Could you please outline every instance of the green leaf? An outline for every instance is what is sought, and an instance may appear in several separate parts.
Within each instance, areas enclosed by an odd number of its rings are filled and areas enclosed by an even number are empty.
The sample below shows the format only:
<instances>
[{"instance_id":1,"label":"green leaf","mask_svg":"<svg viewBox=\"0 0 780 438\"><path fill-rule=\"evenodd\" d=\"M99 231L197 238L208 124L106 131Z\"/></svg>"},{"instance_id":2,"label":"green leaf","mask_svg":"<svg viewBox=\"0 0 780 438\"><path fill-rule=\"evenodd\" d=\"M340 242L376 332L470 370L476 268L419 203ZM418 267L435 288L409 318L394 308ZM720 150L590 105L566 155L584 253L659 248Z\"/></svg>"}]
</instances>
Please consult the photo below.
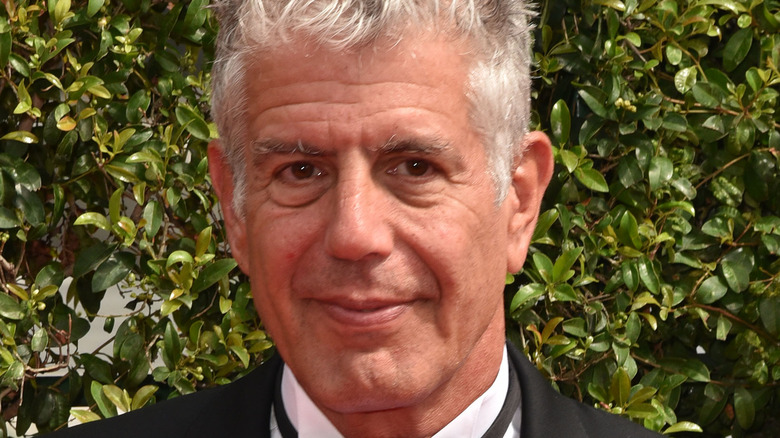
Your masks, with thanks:
<instances>
[{"instance_id":1,"label":"green leaf","mask_svg":"<svg viewBox=\"0 0 780 438\"><path fill-rule=\"evenodd\" d=\"M23 217L30 225L35 226L43 224L45 217L45 213L43 204L35 192L32 192L25 187L21 186L14 201L15 206L21 210Z\"/></svg>"},{"instance_id":2,"label":"green leaf","mask_svg":"<svg viewBox=\"0 0 780 438\"><path fill-rule=\"evenodd\" d=\"M24 307L19 304L15 299L3 292L0 292L0 316L12 320L20 320L25 317Z\"/></svg>"},{"instance_id":3,"label":"green leaf","mask_svg":"<svg viewBox=\"0 0 780 438\"><path fill-rule=\"evenodd\" d=\"M64 132L73 131L76 127L76 121L70 116L66 116L57 121L57 129Z\"/></svg>"},{"instance_id":4,"label":"green leaf","mask_svg":"<svg viewBox=\"0 0 780 438\"><path fill-rule=\"evenodd\" d=\"M92 354L81 354L80 360L87 374L96 381L106 384L112 384L113 380L110 365L106 362Z\"/></svg>"},{"instance_id":5,"label":"green leaf","mask_svg":"<svg viewBox=\"0 0 780 438\"><path fill-rule=\"evenodd\" d=\"M575 177L584 185L591 190L599 192L608 192L609 190L606 180L602 174L593 168L587 169L580 167L574 171Z\"/></svg>"},{"instance_id":6,"label":"green leaf","mask_svg":"<svg viewBox=\"0 0 780 438\"><path fill-rule=\"evenodd\" d=\"M7 208L0 206L0 229L6 229L19 227L20 223L15 213Z\"/></svg>"},{"instance_id":7,"label":"green leaf","mask_svg":"<svg viewBox=\"0 0 780 438\"><path fill-rule=\"evenodd\" d=\"M710 372L706 365L697 359L688 357L690 358L665 358L660 360L661 366L675 372L687 377L694 381L701 382L710 382Z\"/></svg>"},{"instance_id":8,"label":"green leaf","mask_svg":"<svg viewBox=\"0 0 780 438\"><path fill-rule=\"evenodd\" d=\"M113 385L104 385L101 390L111 403L117 408L124 412L128 412L130 409L130 402L126 392L121 389L117 386L112 384Z\"/></svg>"},{"instance_id":9,"label":"green leaf","mask_svg":"<svg viewBox=\"0 0 780 438\"><path fill-rule=\"evenodd\" d=\"M666 129L676 132L686 132L688 128L688 123L686 119L682 115L675 113L670 112L665 115L663 119L662 126Z\"/></svg>"},{"instance_id":10,"label":"green leaf","mask_svg":"<svg viewBox=\"0 0 780 438\"><path fill-rule=\"evenodd\" d=\"M589 87L580 90L579 95L590 109L597 115L602 118L608 118L608 113L602 102L606 102L606 96L604 96L602 92L594 87Z\"/></svg>"},{"instance_id":11,"label":"green leaf","mask_svg":"<svg viewBox=\"0 0 780 438\"><path fill-rule=\"evenodd\" d=\"M15 284L7 283L6 286L9 290L9 291L15 295L23 301L26 301L30 299L29 295L26 289Z\"/></svg>"},{"instance_id":12,"label":"green leaf","mask_svg":"<svg viewBox=\"0 0 780 438\"><path fill-rule=\"evenodd\" d=\"M636 291L638 287L639 283L639 277L638 270L635 263L630 261L627 261L621 264L621 270L623 281L627 288L632 291Z\"/></svg>"},{"instance_id":13,"label":"green leaf","mask_svg":"<svg viewBox=\"0 0 780 438\"><path fill-rule=\"evenodd\" d=\"M715 108L721 105L723 98L718 89L709 83L705 83L697 82L692 86L691 91L695 100L703 106L707 108ZM720 120L719 116L716 120Z\"/></svg>"},{"instance_id":14,"label":"green leaf","mask_svg":"<svg viewBox=\"0 0 780 438\"><path fill-rule=\"evenodd\" d=\"M154 385L145 385L137 390L132 399L131 405L131 409L134 410L139 409L144 406L153 396L158 389L158 387Z\"/></svg>"},{"instance_id":15,"label":"green leaf","mask_svg":"<svg viewBox=\"0 0 780 438\"><path fill-rule=\"evenodd\" d=\"M66 13L70 11L71 4L70 0L57 0L54 7L54 20L55 24L59 24L65 19ZM51 12L51 6L50 9Z\"/></svg>"},{"instance_id":16,"label":"green leaf","mask_svg":"<svg viewBox=\"0 0 780 438\"><path fill-rule=\"evenodd\" d=\"M198 276L193 282L191 289L191 293L197 293L202 291L214 284L222 278L227 275L237 266L237 262L231 258L224 258L216 261L208 265L200 272Z\"/></svg>"},{"instance_id":17,"label":"green leaf","mask_svg":"<svg viewBox=\"0 0 780 438\"><path fill-rule=\"evenodd\" d=\"M726 340L731 329L733 325L730 319L722 315L718 317L716 325L716 339L722 341Z\"/></svg>"},{"instance_id":18,"label":"green leaf","mask_svg":"<svg viewBox=\"0 0 780 438\"><path fill-rule=\"evenodd\" d=\"M96 243L82 251L76 256L76 260L74 265L73 274L74 278L78 278L93 270L98 266L112 254L116 248L116 245L111 245L101 242L96 242Z\"/></svg>"},{"instance_id":19,"label":"green leaf","mask_svg":"<svg viewBox=\"0 0 780 438\"><path fill-rule=\"evenodd\" d=\"M219 307L220 313L224 315L225 314L231 309L233 304L231 300L223 296L219 296Z\"/></svg>"},{"instance_id":20,"label":"green leaf","mask_svg":"<svg viewBox=\"0 0 780 438\"><path fill-rule=\"evenodd\" d=\"M734 398L734 408L737 421L743 429L748 429L753 425L755 417L755 403L752 394L744 387L739 386L735 389Z\"/></svg>"},{"instance_id":21,"label":"green leaf","mask_svg":"<svg viewBox=\"0 0 780 438\"><path fill-rule=\"evenodd\" d=\"M547 291L542 284L536 283L530 283L532 284L527 284L519 288L517 292L514 296L510 305L510 312L514 312L527 304L532 304Z\"/></svg>"},{"instance_id":22,"label":"green leaf","mask_svg":"<svg viewBox=\"0 0 780 438\"><path fill-rule=\"evenodd\" d=\"M750 50L753 40L753 30L749 28L747 29L741 29L734 33L725 46L723 52L723 65L726 71L729 72L733 71L745 58Z\"/></svg>"},{"instance_id":23,"label":"green leaf","mask_svg":"<svg viewBox=\"0 0 780 438\"><path fill-rule=\"evenodd\" d=\"M634 32L629 32L625 35L625 39L627 40L633 45L638 48L641 46L642 42L640 35Z\"/></svg>"},{"instance_id":24,"label":"green leaf","mask_svg":"<svg viewBox=\"0 0 780 438\"><path fill-rule=\"evenodd\" d=\"M111 403L111 402L102 390L103 386L100 382L96 381L91 381L90 392L97 405L99 410L104 418L108 418L113 417L117 415L116 406Z\"/></svg>"},{"instance_id":25,"label":"green leaf","mask_svg":"<svg viewBox=\"0 0 780 438\"><path fill-rule=\"evenodd\" d=\"M38 138L33 134L27 131L14 131L6 134L1 137L0 136L0 140L9 140L18 141L27 144L33 144L39 142Z\"/></svg>"},{"instance_id":26,"label":"green leaf","mask_svg":"<svg viewBox=\"0 0 780 438\"><path fill-rule=\"evenodd\" d=\"M658 391L656 388L650 387L643 387L635 392L631 397L628 405L631 406L637 404L642 403L652 398Z\"/></svg>"},{"instance_id":27,"label":"green leaf","mask_svg":"<svg viewBox=\"0 0 780 438\"><path fill-rule=\"evenodd\" d=\"M635 312L631 312L626 322L626 337L629 343L632 345L636 343L641 333L641 322L637 313Z\"/></svg>"},{"instance_id":28,"label":"green leaf","mask_svg":"<svg viewBox=\"0 0 780 438\"><path fill-rule=\"evenodd\" d=\"M237 356L241 362L244 368L248 368L249 364L249 355L245 347L238 345L230 345L228 349Z\"/></svg>"},{"instance_id":29,"label":"green leaf","mask_svg":"<svg viewBox=\"0 0 780 438\"><path fill-rule=\"evenodd\" d=\"M82 424L94 421L100 420L101 418L99 415L91 411L83 409L74 409L76 408L70 410L70 414L78 421Z\"/></svg>"},{"instance_id":30,"label":"green leaf","mask_svg":"<svg viewBox=\"0 0 780 438\"><path fill-rule=\"evenodd\" d=\"M759 306L759 310L761 321L762 323L769 333L776 336L780 334L780 297L776 296L768 296L761 299Z\"/></svg>"},{"instance_id":31,"label":"green leaf","mask_svg":"<svg viewBox=\"0 0 780 438\"><path fill-rule=\"evenodd\" d=\"M38 169L26 162L19 160L13 160L9 163L11 168L5 169L8 171L15 183L20 185L31 192L37 192L41 187L41 178Z\"/></svg>"},{"instance_id":32,"label":"green leaf","mask_svg":"<svg viewBox=\"0 0 780 438\"><path fill-rule=\"evenodd\" d=\"M561 149L559 152L560 161L561 161L570 173L574 171L579 163L579 158L576 154L569 150Z\"/></svg>"},{"instance_id":33,"label":"green leaf","mask_svg":"<svg viewBox=\"0 0 780 438\"><path fill-rule=\"evenodd\" d=\"M30 68L27 60L18 55L12 52L9 56L9 62L13 68L15 70L22 76L26 78L30 76ZM26 97L26 103L31 105L31 100L29 100L29 95L24 88L24 94ZM19 99L22 100L22 95L19 95ZM25 110L21 112L25 112Z\"/></svg>"},{"instance_id":34,"label":"green leaf","mask_svg":"<svg viewBox=\"0 0 780 438\"><path fill-rule=\"evenodd\" d=\"M584 338L589 335L586 329L586 324L584 319L576 317L578 318L569 319L562 322L562 328L564 332L577 337Z\"/></svg>"},{"instance_id":35,"label":"green leaf","mask_svg":"<svg viewBox=\"0 0 780 438\"><path fill-rule=\"evenodd\" d=\"M93 292L103 291L125 279L135 265L135 256L129 253L120 253L115 254L98 266L92 279L92 286Z\"/></svg>"},{"instance_id":36,"label":"green leaf","mask_svg":"<svg viewBox=\"0 0 780 438\"><path fill-rule=\"evenodd\" d=\"M544 345L547 341L551 336L554 332L556 327L565 319L559 316L560 317L555 317L551 319L546 323L544 328L541 333L541 341Z\"/></svg>"},{"instance_id":37,"label":"green leaf","mask_svg":"<svg viewBox=\"0 0 780 438\"><path fill-rule=\"evenodd\" d=\"M696 84L697 80L697 72L696 67L691 66L686 68L681 69L675 74L674 79L674 84L676 89L682 94L686 93Z\"/></svg>"},{"instance_id":38,"label":"green leaf","mask_svg":"<svg viewBox=\"0 0 780 438\"><path fill-rule=\"evenodd\" d=\"M551 131L553 137L556 142L561 145L565 144L568 141L570 133L571 119L570 112L564 100L558 100L553 106L550 117Z\"/></svg>"},{"instance_id":39,"label":"green leaf","mask_svg":"<svg viewBox=\"0 0 780 438\"><path fill-rule=\"evenodd\" d=\"M87 12L87 16L90 17L94 16L100 9L104 4L105 0L90 0L88 1Z\"/></svg>"},{"instance_id":40,"label":"green leaf","mask_svg":"<svg viewBox=\"0 0 780 438\"><path fill-rule=\"evenodd\" d=\"M638 224L633 214L629 211L625 211L622 216L617 231L618 239L624 244L636 249L640 249L642 246L642 242L639 236L638 229Z\"/></svg>"},{"instance_id":41,"label":"green leaf","mask_svg":"<svg viewBox=\"0 0 780 438\"><path fill-rule=\"evenodd\" d=\"M636 158L631 155L629 155L622 158L617 168L619 181L626 188L632 187L636 183L642 180L643 176L642 170Z\"/></svg>"},{"instance_id":42,"label":"green leaf","mask_svg":"<svg viewBox=\"0 0 780 438\"><path fill-rule=\"evenodd\" d=\"M721 239L723 241L729 241L732 239L733 229L733 220L726 219L722 217L714 217L702 225L702 232L707 235Z\"/></svg>"},{"instance_id":43,"label":"green leaf","mask_svg":"<svg viewBox=\"0 0 780 438\"><path fill-rule=\"evenodd\" d=\"M642 283L653 295L658 294L660 287L660 281L654 267L652 262L644 255L637 260L637 267L639 272L639 276Z\"/></svg>"},{"instance_id":44,"label":"green leaf","mask_svg":"<svg viewBox=\"0 0 780 438\"><path fill-rule=\"evenodd\" d=\"M542 243L548 240L545 236L552 225L558 218L559 214L557 210L553 208L546 211L539 216L531 241L532 244L537 243Z\"/></svg>"},{"instance_id":45,"label":"green leaf","mask_svg":"<svg viewBox=\"0 0 780 438\"><path fill-rule=\"evenodd\" d=\"M24 79L22 80L17 88L18 103L13 112L15 114L22 114L28 112L32 107L32 100L26 87Z\"/></svg>"},{"instance_id":46,"label":"green leaf","mask_svg":"<svg viewBox=\"0 0 780 438\"><path fill-rule=\"evenodd\" d=\"M687 421L681 421L672 425L666 429L662 433L666 435L679 432L703 432L701 427L695 423Z\"/></svg>"},{"instance_id":47,"label":"green leaf","mask_svg":"<svg viewBox=\"0 0 780 438\"><path fill-rule=\"evenodd\" d=\"M211 226L210 226L203 229L199 234L196 240L196 251L195 253L196 257L202 257L206 252L211 242L212 232Z\"/></svg>"},{"instance_id":48,"label":"green leaf","mask_svg":"<svg viewBox=\"0 0 780 438\"><path fill-rule=\"evenodd\" d=\"M574 271L570 269L582 252L584 248L580 247L576 247L566 251L557 258L552 269L552 280L556 283L566 281L574 275Z\"/></svg>"},{"instance_id":49,"label":"green leaf","mask_svg":"<svg viewBox=\"0 0 780 438\"><path fill-rule=\"evenodd\" d=\"M754 266L754 257L752 252L749 248L741 247L728 253L722 260L720 267L723 275L730 289L736 292L742 292L749 286L750 274Z\"/></svg>"},{"instance_id":50,"label":"green leaf","mask_svg":"<svg viewBox=\"0 0 780 438\"><path fill-rule=\"evenodd\" d=\"M567 283L561 283L556 285L555 285L553 293L555 300L564 302L571 301L577 301L578 299L577 293L571 285Z\"/></svg>"},{"instance_id":51,"label":"green leaf","mask_svg":"<svg viewBox=\"0 0 780 438\"><path fill-rule=\"evenodd\" d=\"M126 108L126 117L130 123L140 123L151 102L151 99L146 89L139 89L128 101Z\"/></svg>"},{"instance_id":52,"label":"green leaf","mask_svg":"<svg viewBox=\"0 0 780 438\"><path fill-rule=\"evenodd\" d=\"M62 264L59 262L51 262L40 269L35 278L35 283L37 286L42 288L51 285L58 286L62 285L64 278L64 272Z\"/></svg>"},{"instance_id":53,"label":"green leaf","mask_svg":"<svg viewBox=\"0 0 780 438\"><path fill-rule=\"evenodd\" d=\"M553 283L552 276L553 263L544 253L538 252L532 255L532 259L535 267L545 282L549 283Z\"/></svg>"},{"instance_id":54,"label":"green leaf","mask_svg":"<svg viewBox=\"0 0 780 438\"><path fill-rule=\"evenodd\" d=\"M178 105L175 110L175 114L178 122L191 134L196 138L206 141L210 140L210 132L207 124L201 115L189 106L183 105Z\"/></svg>"},{"instance_id":55,"label":"green leaf","mask_svg":"<svg viewBox=\"0 0 780 438\"><path fill-rule=\"evenodd\" d=\"M722 298L728 292L728 288L718 276L712 276L704 281L696 292L696 301L705 304L711 304Z\"/></svg>"},{"instance_id":56,"label":"green leaf","mask_svg":"<svg viewBox=\"0 0 780 438\"><path fill-rule=\"evenodd\" d=\"M116 224L120 221L120 217L122 205L122 196L124 192L124 187L119 187L114 191L109 199L109 207L110 223Z\"/></svg>"},{"instance_id":57,"label":"green leaf","mask_svg":"<svg viewBox=\"0 0 780 438\"><path fill-rule=\"evenodd\" d=\"M192 32L203 24L205 17L204 7L207 3L207 0L193 0L188 6L183 22L183 26L186 32Z\"/></svg>"},{"instance_id":58,"label":"green leaf","mask_svg":"<svg viewBox=\"0 0 780 438\"><path fill-rule=\"evenodd\" d=\"M103 215L99 213L93 212L87 212L82 214L74 221L74 225L92 225L104 230L110 231L111 227L108 219Z\"/></svg>"},{"instance_id":59,"label":"green leaf","mask_svg":"<svg viewBox=\"0 0 780 438\"><path fill-rule=\"evenodd\" d=\"M11 32L2 32L0 35L0 69L5 69L8 63L12 47L12 37Z\"/></svg>"},{"instance_id":60,"label":"green leaf","mask_svg":"<svg viewBox=\"0 0 780 438\"><path fill-rule=\"evenodd\" d=\"M178 250L171 253L168 257L166 261L166 269L167 269L174 265L179 263L188 264L192 264L194 261L190 253L186 251L182 250Z\"/></svg>"},{"instance_id":61,"label":"green leaf","mask_svg":"<svg viewBox=\"0 0 780 438\"><path fill-rule=\"evenodd\" d=\"M146 222L146 233L148 237L153 238L158 232L162 224L163 209L159 202L153 200L148 203L144 209L143 216Z\"/></svg>"},{"instance_id":62,"label":"green leaf","mask_svg":"<svg viewBox=\"0 0 780 438\"><path fill-rule=\"evenodd\" d=\"M33 351L37 352L41 352L45 350L48 345L48 335L45 329L39 329L35 331L35 332L31 340L31 347Z\"/></svg>"},{"instance_id":63,"label":"green leaf","mask_svg":"<svg viewBox=\"0 0 780 438\"><path fill-rule=\"evenodd\" d=\"M169 370L175 370L178 363L181 359L181 355L182 347L180 338L176 329L172 322L168 321L165 329L164 338L163 359Z\"/></svg>"},{"instance_id":64,"label":"green leaf","mask_svg":"<svg viewBox=\"0 0 780 438\"><path fill-rule=\"evenodd\" d=\"M108 90L108 89L101 85L94 85L96 86L88 87L87 91L97 97L105 99L112 99L112 94Z\"/></svg>"},{"instance_id":65,"label":"green leaf","mask_svg":"<svg viewBox=\"0 0 780 438\"><path fill-rule=\"evenodd\" d=\"M762 87L765 81L761 77L757 68L751 67L745 74L746 79L752 90L755 92L759 91Z\"/></svg>"},{"instance_id":66,"label":"green leaf","mask_svg":"<svg viewBox=\"0 0 780 438\"><path fill-rule=\"evenodd\" d=\"M667 45L665 50L667 59L671 65L678 65L682 60L683 51L677 46L673 44Z\"/></svg>"},{"instance_id":67,"label":"green leaf","mask_svg":"<svg viewBox=\"0 0 780 438\"><path fill-rule=\"evenodd\" d=\"M630 395L631 385L630 379L625 369L621 367L619 367L612 376L610 388L610 393L613 401L619 406L625 406L628 401Z\"/></svg>"}]
</instances>

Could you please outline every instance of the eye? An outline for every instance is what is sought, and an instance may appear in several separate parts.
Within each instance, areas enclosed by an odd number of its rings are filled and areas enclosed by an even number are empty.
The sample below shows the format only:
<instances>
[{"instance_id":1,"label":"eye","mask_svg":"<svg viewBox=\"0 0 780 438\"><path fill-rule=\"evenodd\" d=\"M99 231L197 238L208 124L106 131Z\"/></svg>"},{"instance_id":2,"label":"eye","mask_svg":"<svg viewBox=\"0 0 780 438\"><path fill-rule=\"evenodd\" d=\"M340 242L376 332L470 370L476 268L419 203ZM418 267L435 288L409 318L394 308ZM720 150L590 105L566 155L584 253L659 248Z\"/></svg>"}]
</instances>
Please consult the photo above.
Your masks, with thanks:
<instances>
[{"instance_id":1,"label":"eye","mask_svg":"<svg viewBox=\"0 0 780 438\"><path fill-rule=\"evenodd\" d=\"M330 173L325 168L312 161L294 161L281 165L273 175L273 179L268 187L271 198L279 205L290 207L299 207L304 206L318 199L327 189L332 182Z\"/></svg>"},{"instance_id":2,"label":"eye","mask_svg":"<svg viewBox=\"0 0 780 438\"><path fill-rule=\"evenodd\" d=\"M316 169L312 164L304 162L295 162L290 167L290 172L293 177L297 179L303 179L310 178L315 175Z\"/></svg>"},{"instance_id":3,"label":"eye","mask_svg":"<svg viewBox=\"0 0 780 438\"><path fill-rule=\"evenodd\" d=\"M277 174L277 178L285 182L295 183L296 182L302 182L306 180L319 177L324 175L324 171L313 164L305 161L299 161L290 164L281 169Z\"/></svg>"},{"instance_id":4,"label":"eye","mask_svg":"<svg viewBox=\"0 0 780 438\"><path fill-rule=\"evenodd\" d=\"M422 176L426 174L430 168L430 164L426 161L422 160L408 160L402 164L408 174L412 176Z\"/></svg>"},{"instance_id":5,"label":"eye","mask_svg":"<svg viewBox=\"0 0 780 438\"><path fill-rule=\"evenodd\" d=\"M397 166L388 171L389 174L416 177L422 177L427 175L434 171L433 165L428 160L416 159L408 159L402 162Z\"/></svg>"}]
</instances>

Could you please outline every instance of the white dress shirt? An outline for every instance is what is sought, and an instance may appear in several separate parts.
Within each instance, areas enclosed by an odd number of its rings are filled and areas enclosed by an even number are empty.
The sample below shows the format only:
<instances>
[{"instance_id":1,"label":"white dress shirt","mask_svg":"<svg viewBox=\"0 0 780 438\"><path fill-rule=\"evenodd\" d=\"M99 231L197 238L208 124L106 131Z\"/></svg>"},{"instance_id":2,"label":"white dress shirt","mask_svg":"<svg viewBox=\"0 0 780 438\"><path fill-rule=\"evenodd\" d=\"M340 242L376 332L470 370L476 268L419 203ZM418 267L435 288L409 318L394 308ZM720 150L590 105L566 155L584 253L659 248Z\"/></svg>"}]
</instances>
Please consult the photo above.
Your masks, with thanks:
<instances>
[{"instance_id":1,"label":"white dress shirt","mask_svg":"<svg viewBox=\"0 0 780 438\"><path fill-rule=\"evenodd\" d=\"M433 436L433 438L480 438L489 428L500 412L507 394L509 383L509 371L507 351L505 346L499 371L492 385L459 415ZM292 424L298 432L299 438L342 438L342 436L326 417L312 401L300 385L290 369L285 364L282 379L282 399L285 410ZM515 415L510 425L503 438L519 438L520 410ZM281 438L281 433L278 429L273 410L271 416L271 438Z\"/></svg>"}]
</instances>

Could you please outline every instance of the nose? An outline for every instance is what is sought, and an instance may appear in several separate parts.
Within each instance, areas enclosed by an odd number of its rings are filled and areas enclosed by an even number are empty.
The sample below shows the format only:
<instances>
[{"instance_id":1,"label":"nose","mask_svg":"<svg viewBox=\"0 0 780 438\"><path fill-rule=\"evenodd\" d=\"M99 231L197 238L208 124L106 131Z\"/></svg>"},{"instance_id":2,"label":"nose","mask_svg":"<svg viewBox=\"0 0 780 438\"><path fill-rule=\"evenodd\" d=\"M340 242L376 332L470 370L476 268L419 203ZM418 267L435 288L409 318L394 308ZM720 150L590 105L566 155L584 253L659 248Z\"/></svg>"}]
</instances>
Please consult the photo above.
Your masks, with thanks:
<instances>
[{"instance_id":1,"label":"nose","mask_svg":"<svg viewBox=\"0 0 780 438\"><path fill-rule=\"evenodd\" d=\"M349 175L339 178L332 202L333 206L325 234L325 243L328 253L334 258L351 261L357 261L369 258L383 258L388 256L393 249L393 234L390 222L391 209L387 193L373 181L369 170L358 174Z\"/></svg>"}]
</instances>

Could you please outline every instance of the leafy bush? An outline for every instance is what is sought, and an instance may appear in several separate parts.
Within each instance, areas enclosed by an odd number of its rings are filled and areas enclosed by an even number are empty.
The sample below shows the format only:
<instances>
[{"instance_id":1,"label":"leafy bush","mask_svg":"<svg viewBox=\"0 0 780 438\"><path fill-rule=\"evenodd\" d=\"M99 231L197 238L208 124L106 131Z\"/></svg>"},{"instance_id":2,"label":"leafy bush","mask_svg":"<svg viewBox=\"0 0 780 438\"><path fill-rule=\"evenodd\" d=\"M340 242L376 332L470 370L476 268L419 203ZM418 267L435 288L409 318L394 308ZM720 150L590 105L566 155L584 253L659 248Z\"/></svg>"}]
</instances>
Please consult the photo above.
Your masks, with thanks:
<instances>
[{"instance_id":1,"label":"leafy bush","mask_svg":"<svg viewBox=\"0 0 780 438\"><path fill-rule=\"evenodd\" d=\"M776 112L780 79L780 4L776 1L735 1L609 0L590 2L567 0L543 4L536 50L538 73L536 104L538 124L550 133L555 145L557 173L547 195L526 270L508 290L512 320L511 335L563 392L640 421L656 431L686 420L666 431L703 428L709 436L774 436L780 428L780 257L780 126Z\"/></svg>"},{"instance_id":2,"label":"leafy bush","mask_svg":"<svg viewBox=\"0 0 780 438\"><path fill-rule=\"evenodd\" d=\"M207 175L206 144L216 131L204 118L208 110L209 60L213 57L214 23L203 1L177 3L128 0L120 2L59 0L46 2L7 2L0 24L0 66L2 70L0 130L2 260L0 306L2 401L5 418L17 417L16 433L24 433L33 422L41 432L62 426L74 404L95 406L94 412L76 411L78 418L89 419L138 408L153 398L165 397L157 388L169 388L175 393L191 393L197 386L224 383L247 370L270 345L249 302L249 287L225 253L224 236ZM93 325L114 343L92 351L79 349L79 341ZM101 314L101 303L111 294L127 305L123 316ZM67 378L45 379L51 374L67 374Z\"/></svg>"},{"instance_id":3,"label":"leafy bush","mask_svg":"<svg viewBox=\"0 0 780 438\"><path fill-rule=\"evenodd\" d=\"M508 334L564 393L668 432L704 429L706 436L771 436L778 428L780 365L780 127L776 113L780 77L780 3L776 0L651 0L549 1L541 5L535 54L538 65L535 123L553 138L557 171L545 202L526 269L507 281ZM221 221L209 183L205 147L215 130L208 117L209 85L215 23L203 0L168 2L145 0L5 1L0 17L0 391L4 420L16 419L16 433L25 433L33 422L41 432L62 426L72 406L91 406L73 411L82 420L112 415L164 398L235 379L270 354L271 344L253 310L248 284L227 254ZM91 329L105 332L106 345L86 351L82 337ZM127 304L123 315L106 314L106 296ZM13 427L3 421L3 435Z\"/></svg>"}]
</instances>

